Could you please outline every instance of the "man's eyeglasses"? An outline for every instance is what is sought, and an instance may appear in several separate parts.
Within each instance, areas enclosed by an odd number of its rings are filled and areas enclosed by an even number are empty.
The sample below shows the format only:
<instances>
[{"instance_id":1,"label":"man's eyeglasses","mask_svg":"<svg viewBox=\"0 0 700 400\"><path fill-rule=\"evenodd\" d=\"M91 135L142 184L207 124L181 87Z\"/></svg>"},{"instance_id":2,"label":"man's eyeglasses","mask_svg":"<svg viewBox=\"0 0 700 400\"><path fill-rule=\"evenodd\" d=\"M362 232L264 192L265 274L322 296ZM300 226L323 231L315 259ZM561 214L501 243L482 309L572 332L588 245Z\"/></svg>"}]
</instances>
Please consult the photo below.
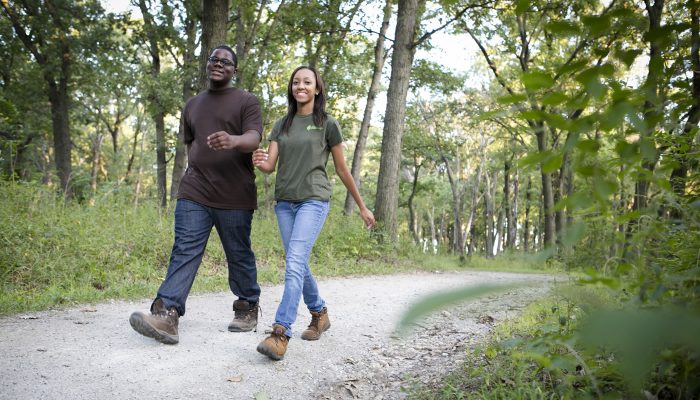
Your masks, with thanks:
<instances>
[{"instance_id":1,"label":"man's eyeglasses","mask_svg":"<svg viewBox=\"0 0 700 400\"><path fill-rule=\"evenodd\" d=\"M222 62L220 63L227 67L235 66L234 62L228 59L215 57L216 56L210 56L208 59L209 63L215 64L218 62Z\"/></svg>"}]
</instances>

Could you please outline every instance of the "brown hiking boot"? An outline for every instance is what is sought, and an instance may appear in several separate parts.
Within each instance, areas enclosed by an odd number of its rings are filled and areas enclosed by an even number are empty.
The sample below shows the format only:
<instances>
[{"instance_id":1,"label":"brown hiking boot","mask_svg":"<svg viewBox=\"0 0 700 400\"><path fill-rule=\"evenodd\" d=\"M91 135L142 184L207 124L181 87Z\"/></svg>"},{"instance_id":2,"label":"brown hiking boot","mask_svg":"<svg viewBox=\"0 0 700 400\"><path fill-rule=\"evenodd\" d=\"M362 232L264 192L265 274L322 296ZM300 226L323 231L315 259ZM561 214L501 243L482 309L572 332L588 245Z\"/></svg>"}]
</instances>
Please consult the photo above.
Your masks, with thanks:
<instances>
[{"instance_id":1,"label":"brown hiking boot","mask_svg":"<svg viewBox=\"0 0 700 400\"><path fill-rule=\"evenodd\" d=\"M176 344L179 342L178 327L179 314L175 308L166 309L161 299L156 299L151 307L151 313L147 314L140 312L135 312L130 316L129 321L134 330L147 337L153 338L158 341L165 344Z\"/></svg>"},{"instance_id":2,"label":"brown hiking boot","mask_svg":"<svg viewBox=\"0 0 700 400\"><path fill-rule=\"evenodd\" d=\"M256 330L259 310L259 305L256 303L252 305L248 301L242 300L237 300L233 302L234 318L230 323L227 329L232 332L244 332L254 330Z\"/></svg>"},{"instance_id":3,"label":"brown hiking boot","mask_svg":"<svg viewBox=\"0 0 700 400\"><path fill-rule=\"evenodd\" d=\"M323 332L329 329L331 325L328 315L326 306L321 311L317 312L311 312L312 318L311 322L306 330L302 333L301 338L304 340L318 340Z\"/></svg>"},{"instance_id":4,"label":"brown hiking boot","mask_svg":"<svg viewBox=\"0 0 700 400\"><path fill-rule=\"evenodd\" d=\"M267 356L274 360L281 360L286 352L289 339L285 334L286 330L283 326L275 324L269 337L260 342L257 347L258 352Z\"/></svg>"}]
</instances>

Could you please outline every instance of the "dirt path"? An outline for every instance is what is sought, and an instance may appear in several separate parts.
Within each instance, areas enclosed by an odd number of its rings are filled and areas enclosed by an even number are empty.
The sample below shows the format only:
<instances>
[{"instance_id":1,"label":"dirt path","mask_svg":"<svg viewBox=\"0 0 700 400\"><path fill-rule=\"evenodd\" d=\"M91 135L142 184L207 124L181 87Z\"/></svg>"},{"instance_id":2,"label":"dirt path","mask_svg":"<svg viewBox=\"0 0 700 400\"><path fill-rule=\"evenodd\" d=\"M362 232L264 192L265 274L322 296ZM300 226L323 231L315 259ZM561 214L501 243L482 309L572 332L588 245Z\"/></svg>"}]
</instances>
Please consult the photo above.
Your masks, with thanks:
<instances>
[{"instance_id":1,"label":"dirt path","mask_svg":"<svg viewBox=\"0 0 700 400\"><path fill-rule=\"evenodd\" d=\"M401 386L433 382L459 364L465 348L482 339L490 331L489 316L497 322L514 315L528 303L545 293L554 278L548 276L485 272L461 272L457 273L426 273L324 280L319 283L328 307L332 326L318 342L302 341L298 336L310 319L302 304L287 354L282 361L274 362L256 352L255 348L272 322L282 290L281 286L264 286L261 299L262 313L257 332L231 333L227 331L233 297L231 292L190 296L187 316L180 319L180 344L173 346L163 345L139 335L131 329L127 319L132 311L147 309L151 301L103 303L66 310L0 317L0 399L91 399L100 398L133 399L397 399L405 396ZM530 283L534 286L476 300L439 312L422 322L414 332L402 338L392 337L393 329L406 307L425 294L450 288L488 283L518 283Z\"/></svg>"}]
</instances>

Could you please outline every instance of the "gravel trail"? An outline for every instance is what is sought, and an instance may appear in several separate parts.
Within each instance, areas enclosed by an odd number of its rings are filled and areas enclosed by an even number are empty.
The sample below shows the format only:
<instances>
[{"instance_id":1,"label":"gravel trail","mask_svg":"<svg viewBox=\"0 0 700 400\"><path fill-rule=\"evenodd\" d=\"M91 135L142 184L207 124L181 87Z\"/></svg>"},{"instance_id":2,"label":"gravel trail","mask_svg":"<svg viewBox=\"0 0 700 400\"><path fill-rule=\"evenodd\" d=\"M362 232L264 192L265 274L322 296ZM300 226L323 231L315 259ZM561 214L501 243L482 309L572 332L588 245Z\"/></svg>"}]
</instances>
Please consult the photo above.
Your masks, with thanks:
<instances>
[{"instance_id":1,"label":"gravel trail","mask_svg":"<svg viewBox=\"0 0 700 400\"><path fill-rule=\"evenodd\" d=\"M164 345L136 333L129 325L128 317L135 310L147 311L151 299L134 302L116 301L61 310L0 317L0 399L287 399L400 399L406 396L402 388L419 383L430 384L458 366L465 355L465 348L483 340L495 323L514 316L530 302L545 294L556 278L546 275L522 274L471 271L467 272L422 273L319 280L319 287L327 303L332 326L317 342L302 341L299 335L311 319L302 302L287 353L283 360L275 362L256 352L254 347L266 336L282 292L282 286L263 286L258 332L232 333L226 330L232 316L231 305L234 298L230 292L189 296L186 315L179 320L180 343L174 346ZM486 283L525 283L529 286L463 303L438 312L421 321L410 334L399 337L393 335L396 324L407 307L425 295L454 288Z\"/></svg>"}]
</instances>

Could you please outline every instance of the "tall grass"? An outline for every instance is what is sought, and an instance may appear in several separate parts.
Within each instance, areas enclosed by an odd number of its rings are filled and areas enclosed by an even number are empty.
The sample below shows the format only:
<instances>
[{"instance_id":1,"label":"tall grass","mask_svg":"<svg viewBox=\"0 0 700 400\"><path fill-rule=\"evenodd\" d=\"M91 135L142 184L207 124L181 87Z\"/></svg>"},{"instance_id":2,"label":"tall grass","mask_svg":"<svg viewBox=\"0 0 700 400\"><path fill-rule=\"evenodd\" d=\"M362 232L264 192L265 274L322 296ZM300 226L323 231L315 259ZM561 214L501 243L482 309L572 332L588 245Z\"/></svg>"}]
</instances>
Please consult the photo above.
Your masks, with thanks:
<instances>
[{"instance_id":1,"label":"tall grass","mask_svg":"<svg viewBox=\"0 0 700 400\"><path fill-rule=\"evenodd\" d=\"M156 204L146 202L134 207L128 194L113 193L98 197L93 205L64 202L60 196L43 186L25 183L0 182L0 286L0 313L4 314L51 308L110 299L128 299L153 297L166 273L173 240L173 212L172 208L161 210ZM410 261L415 250L411 246L387 244L381 246L363 226L360 217L341 215L341 204L334 204L311 256L311 268L318 277L394 273L423 267ZM261 283L282 283L284 275L284 254L274 214L268 210L259 210L254 217L251 237L257 260L258 278ZM217 234L213 229L204 259L193 287L193 292L229 291L226 259Z\"/></svg>"}]
</instances>

